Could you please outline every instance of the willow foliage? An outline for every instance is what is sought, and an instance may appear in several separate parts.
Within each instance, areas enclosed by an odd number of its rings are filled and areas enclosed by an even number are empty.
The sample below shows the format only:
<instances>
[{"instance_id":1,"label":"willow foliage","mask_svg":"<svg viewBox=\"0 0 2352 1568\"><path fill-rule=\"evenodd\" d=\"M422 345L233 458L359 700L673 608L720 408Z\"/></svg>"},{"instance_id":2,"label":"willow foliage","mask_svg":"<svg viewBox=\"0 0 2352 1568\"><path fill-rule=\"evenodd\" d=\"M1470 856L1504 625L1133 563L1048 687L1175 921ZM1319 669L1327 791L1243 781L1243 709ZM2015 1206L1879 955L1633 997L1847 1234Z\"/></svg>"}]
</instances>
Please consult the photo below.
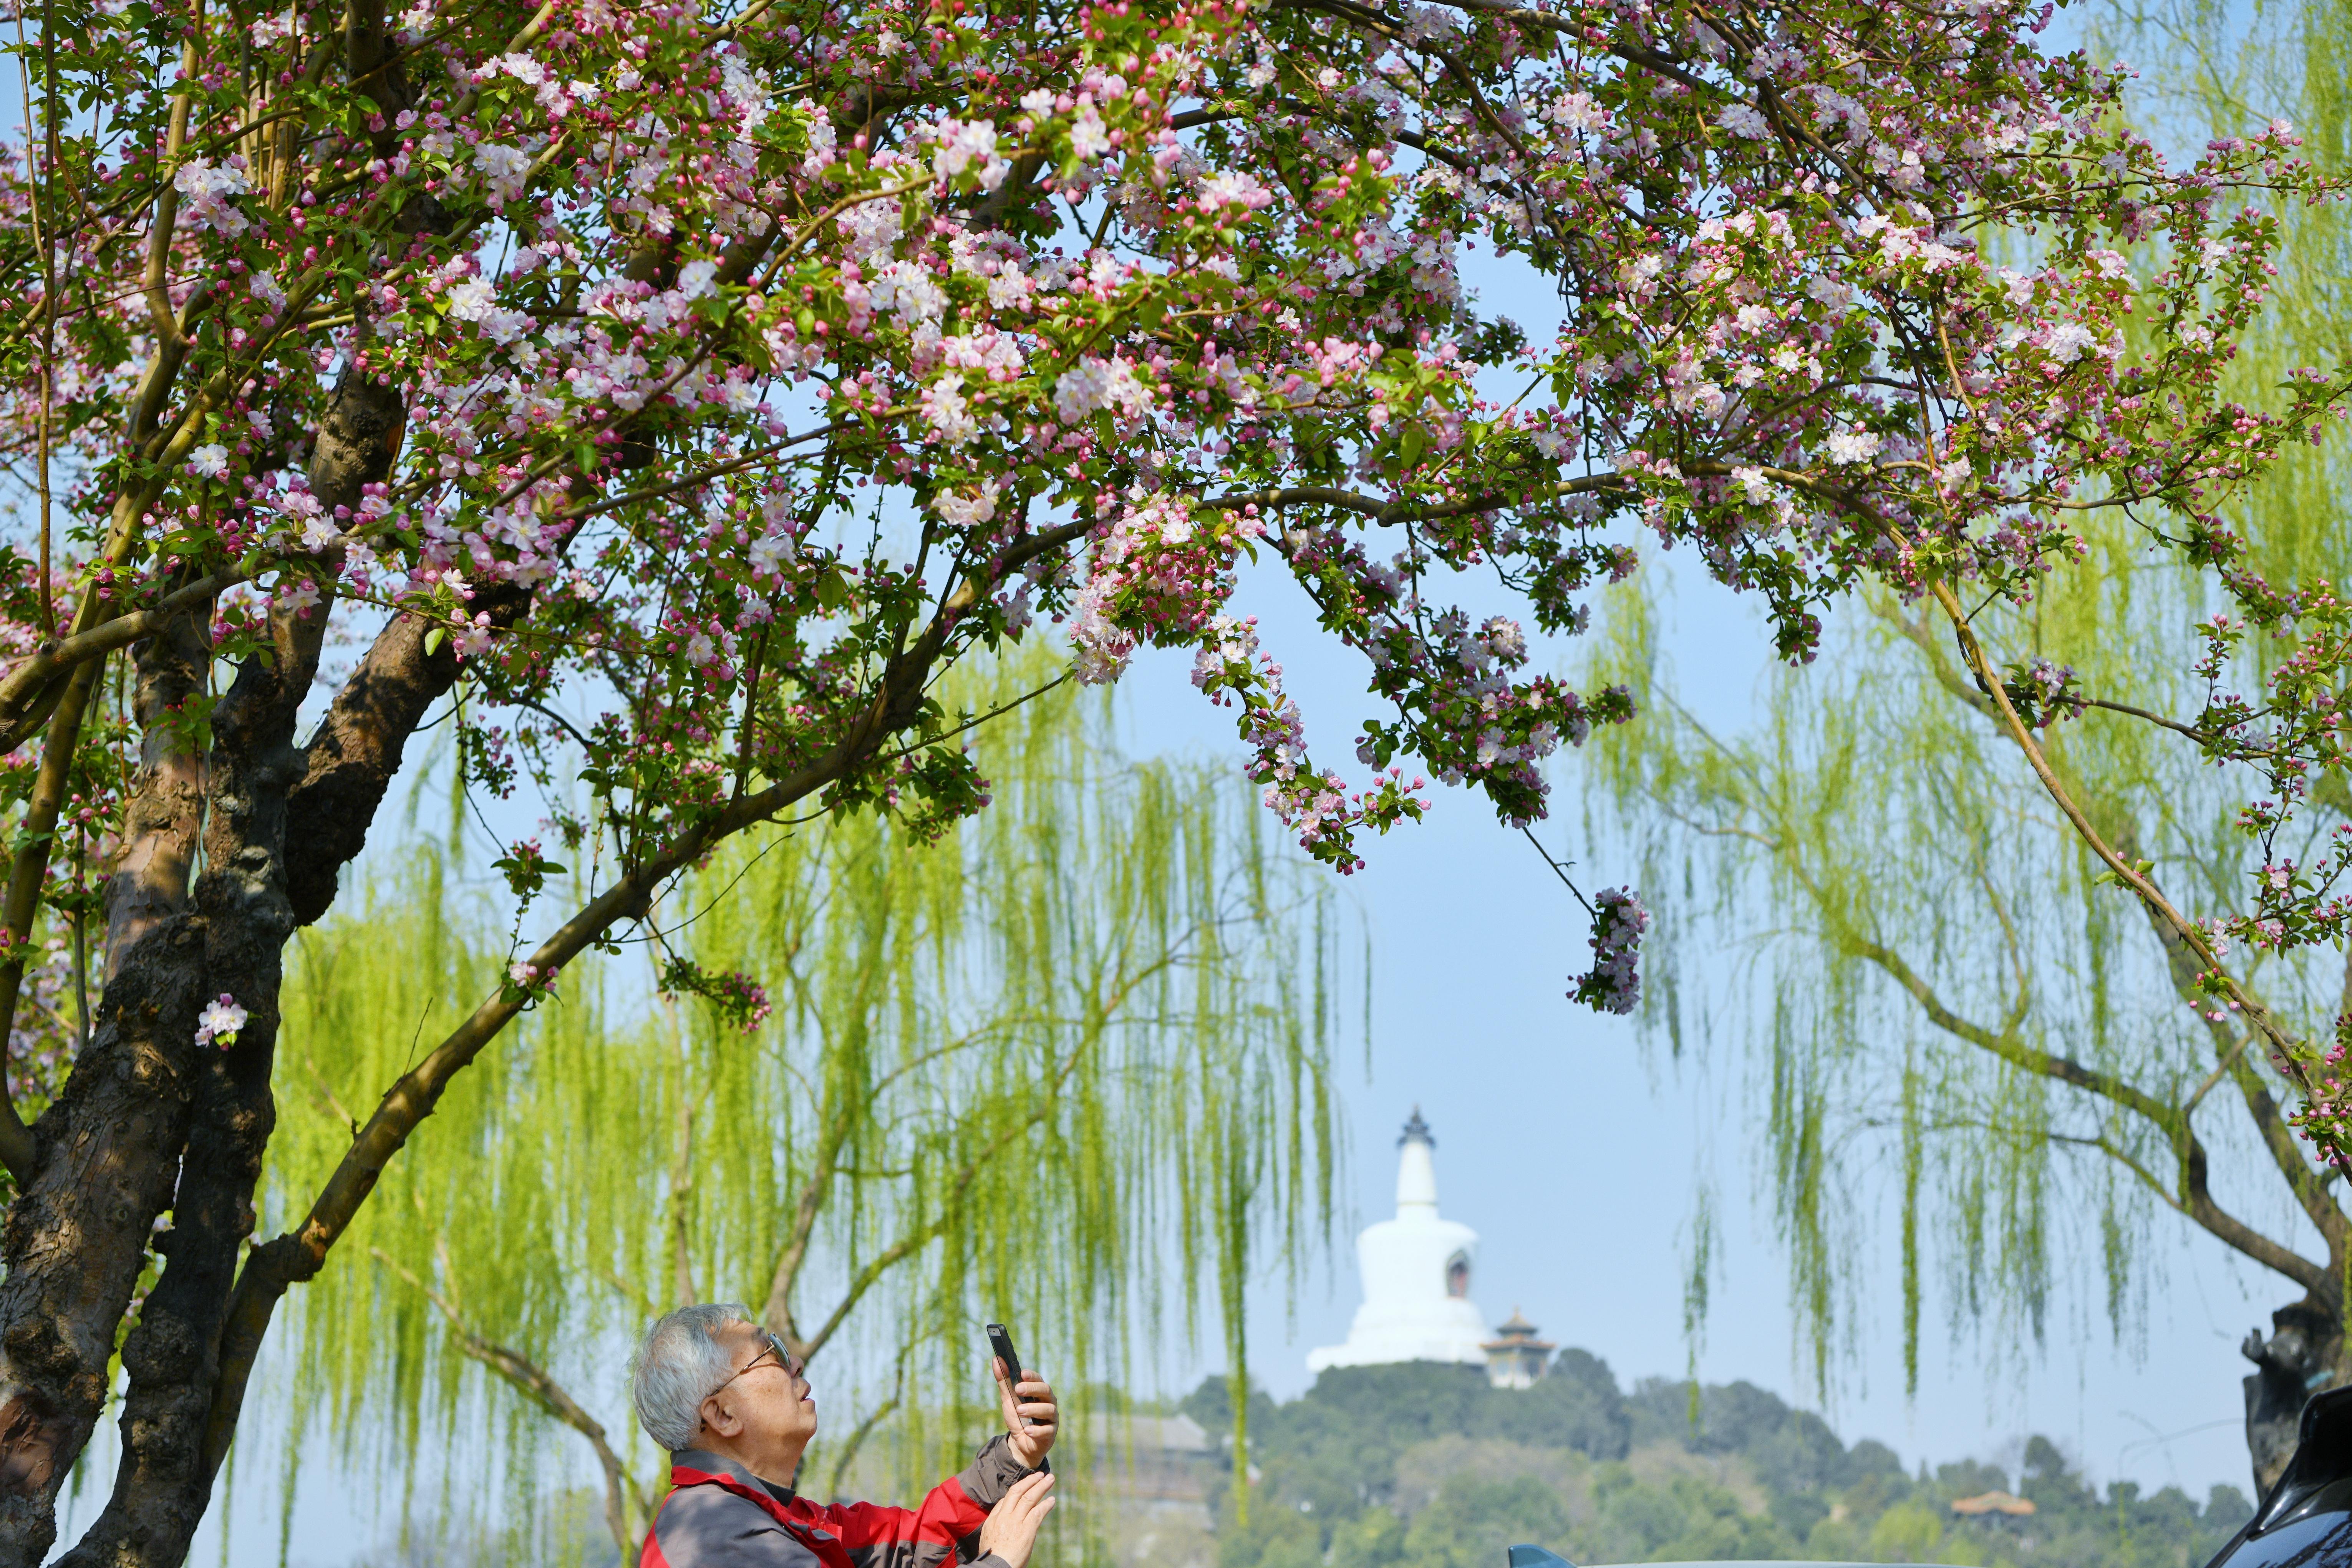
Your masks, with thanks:
<instances>
[{"instance_id":1,"label":"willow foliage","mask_svg":"<svg viewBox=\"0 0 2352 1568\"><path fill-rule=\"evenodd\" d=\"M1645 1022L1683 1049L1737 1052L1745 1064L1805 1359L1825 1391L1861 1343L1860 1288L1877 1258L1898 1260L1906 1376L1915 1388L1929 1300L1998 1360L2043 1341L2063 1280L2087 1281L2114 1334L2135 1337L2167 1215L2180 1215L2282 1277L2281 1301L2301 1295L2333 1317L2336 1357L2352 1290L2352 1228L2279 1114L2285 1089L2245 1029L2192 1008L2176 946L2094 860L2001 731L1934 607L1876 591L1812 665L1772 673L1752 730L1719 736L1677 702L1652 601L1620 590L1586 676L1627 682L1643 719L1595 735L1583 754L1599 787L1588 810L1638 853L1661 932ZM2205 705L2194 625L2223 606L2151 542L2161 517L2081 513L2086 556L2022 605L1994 599L1972 625L2001 661L2070 664L2096 704L2041 733L2051 763L2108 842L2155 870L2189 910L2233 908L2255 863L2231 821L2243 783L2210 767L2176 723ZM2096 33L2116 56L2158 62L2140 107L2180 140L2239 132L2281 110L2305 119L2318 158L2352 169L2352 9L2334 0L2295 7L2200 5L2100 13ZM2340 206L2293 209L2277 310L2247 340L2233 372L2242 393L2342 352L2351 334L2352 233ZM2255 571L2278 583L2352 578L2351 450L2335 437L2286 457L2242 507ZM2352 1001L2347 973L2332 955L2244 962L2267 1004L2321 1035ZM2352 815L2352 790L2331 775L2288 854L2305 858Z\"/></svg>"},{"instance_id":2,"label":"willow foliage","mask_svg":"<svg viewBox=\"0 0 2352 1568\"><path fill-rule=\"evenodd\" d=\"M1227 773L1120 757L1105 705L1061 688L987 725L975 749L995 803L930 845L864 814L819 817L721 851L654 915L662 962L756 977L773 1011L750 1030L696 995L654 995L633 956L567 973L511 1049L485 1058L390 1172L353 1240L302 1297L296 1398L386 1473L414 1476L413 1456L454 1443L493 1445L506 1478L597 1477L615 1538L640 1534L661 1463L628 1419L622 1363L646 1318L688 1299L744 1300L810 1354L824 1425L802 1484L836 1485L858 1435L887 1418L906 1470L952 1462L995 1417L979 1324L1002 1318L1071 1399L1206 1310L1243 1375L1242 1287L1270 1262L1295 1265L1328 1224L1337 1148L1327 1079L1323 927ZM356 1097L399 1073L416 1040L481 994L508 956L498 932L445 918L453 868L443 851L425 847L369 886L362 909L305 935L289 986L270 1201L294 1205L346 1148ZM1054 673L1024 662L960 695L968 708L994 707Z\"/></svg>"}]
</instances>

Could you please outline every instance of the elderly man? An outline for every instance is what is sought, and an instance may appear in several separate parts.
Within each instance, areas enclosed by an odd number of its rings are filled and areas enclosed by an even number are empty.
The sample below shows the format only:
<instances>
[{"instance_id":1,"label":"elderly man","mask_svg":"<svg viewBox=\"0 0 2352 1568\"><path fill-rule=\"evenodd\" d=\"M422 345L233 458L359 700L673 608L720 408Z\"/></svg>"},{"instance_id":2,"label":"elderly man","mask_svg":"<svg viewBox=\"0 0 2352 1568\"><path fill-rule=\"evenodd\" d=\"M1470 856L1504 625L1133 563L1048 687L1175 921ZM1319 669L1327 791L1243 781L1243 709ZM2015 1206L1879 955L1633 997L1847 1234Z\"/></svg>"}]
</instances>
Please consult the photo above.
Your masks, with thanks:
<instances>
[{"instance_id":1,"label":"elderly man","mask_svg":"<svg viewBox=\"0 0 2352 1568\"><path fill-rule=\"evenodd\" d=\"M1049 1385L1027 1373L995 1363L1007 1433L992 1437L964 1471L933 1489L918 1509L815 1503L795 1494L791 1484L803 1453L816 1431L816 1413L801 1362L739 1305L700 1305L668 1313L650 1328L634 1369L633 1399L645 1432L672 1454L672 1484L646 1541L640 1568L929 1568L956 1559L960 1544L977 1533L977 1568L1024 1568L1045 1516L1054 1505L1044 1461L1055 1437L1055 1407Z\"/></svg>"}]
</instances>

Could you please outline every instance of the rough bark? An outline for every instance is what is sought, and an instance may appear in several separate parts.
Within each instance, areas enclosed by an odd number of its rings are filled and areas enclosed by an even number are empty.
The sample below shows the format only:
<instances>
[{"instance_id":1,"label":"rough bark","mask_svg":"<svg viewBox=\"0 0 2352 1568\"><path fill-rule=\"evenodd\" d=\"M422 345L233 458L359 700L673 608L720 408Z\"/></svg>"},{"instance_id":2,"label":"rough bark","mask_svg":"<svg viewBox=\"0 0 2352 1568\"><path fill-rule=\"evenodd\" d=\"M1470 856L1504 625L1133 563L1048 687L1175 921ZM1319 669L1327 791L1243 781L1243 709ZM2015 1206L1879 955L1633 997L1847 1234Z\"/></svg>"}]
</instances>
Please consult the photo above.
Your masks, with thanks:
<instances>
[{"instance_id":1,"label":"rough bark","mask_svg":"<svg viewBox=\"0 0 2352 1568\"><path fill-rule=\"evenodd\" d=\"M35 1127L44 1156L38 1177L10 1208L0 1239L8 1267L0 1289L0 1568L36 1568L54 1542L56 1492L89 1438L104 1398L115 1334L142 1267L152 1220L169 1204L185 1131L195 1067L193 1038L202 1004L204 933L200 919L183 913L161 920L122 961L102 995L93 1036L59 1098Z\"/></svg>"},{"instance_id":2,"label":"rough bark","mask_svg":"<svg viewBox=\"0 0 2352 1568\"><path fill-rule=\"evenodd\" d=\"M2266 1342L2259 1329L2250 1331L2241 1351L2258 1369L2243 1380L2247 1438L2257 1500L2267 1493L2284 1471L2297 1447L2302 1409L2314 1394L2341 1384L2352 1373L2343 1325L2337 1314L2312 1297L2273 1312L2273 1332Z\"/></svg>"},{"instance_id":3,"label":"rough bark","mask_svg":"<svg viewBox=\"0 0 2352 1568\"><path fill-rule=\"evenodd\" d=\"M211 654L205 637L209 604L176 614L136 654L132 715L142 729L141 763L125 811L121 846L107 891L107 978L110 984L122 962L159 923L184 911L201 821L201 764L184 733L173 723L173 711L203 689L203 674Z\"/></svg>"},{"instance_id":4,"label":"rough bark","mask_svg":"<svg viewBox=\"0 0 2352 1568\"><path fill-rule=\"evenodd\" d=\"M199 611L186 611L134 649L134 711L147 729L121 852L109 887L109 974L89 1039L63 1093L35 1127L40 1168L0 1230L8 1273L0 1287L0 1564L39 1563L53 1542L55 1492L87 1441L102 1402L117 1330L142 1268L152 1221L170 1201L192 1096L195 1017L203 1004L203 931L187 908L187 875L199 817L196 762L171 711L200 687L205 649Z\"/></svg>"},{"instance_id":5,"label":"rough bark","mask_svg":"<svg viewBox=\"0 0 2352 1568\"><path fill-rule=\"evenodd\" d=\"M194 1097L162 1277L124 1345L123 1363L130 1380L121 1420L124 1454L108 1507L63 1563L83 1567L180 1563L208 1500L212 1473L203 1463L203 1436L217 1369L219 1337L240 1252L254 1226L253 1194L275 1114L268 1081L278 1026L283 945L295 925L284 873L286 796L303 768L292 739L297 712L314 673L326 618L323 604L307 622L280 615L273 625L274 660L248 663L216 711L205 839L207 862L194 898L204 930L204 993L233 994L249 1014L231 1047L205 1050L194 1074Z\"/></svg>"}]
</instances>

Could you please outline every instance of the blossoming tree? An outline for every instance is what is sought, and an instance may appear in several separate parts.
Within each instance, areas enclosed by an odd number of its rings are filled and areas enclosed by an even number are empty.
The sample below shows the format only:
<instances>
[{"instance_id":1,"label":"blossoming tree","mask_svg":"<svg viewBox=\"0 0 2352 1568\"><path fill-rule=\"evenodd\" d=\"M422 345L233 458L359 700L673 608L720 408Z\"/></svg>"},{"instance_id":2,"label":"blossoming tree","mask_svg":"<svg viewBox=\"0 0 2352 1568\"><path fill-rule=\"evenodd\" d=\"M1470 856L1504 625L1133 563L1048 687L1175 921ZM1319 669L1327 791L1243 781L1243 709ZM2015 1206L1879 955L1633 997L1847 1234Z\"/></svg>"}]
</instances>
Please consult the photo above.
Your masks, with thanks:
<instances>
[{"instance_id":1,"label":"blossoming tree","mask_svg":"<svg viewBox=\"0 0 2352 1568\"><path fill-rule=\"evenodd\" d=\"M1694 545L1720 579L1762 596L1782 655L1805 657L1825 599L1866 574L1931 597L1967 636L1961 596L2021 595L2067 558L2080 508L2172 508L2188 521L2157 537L2233 578L2222 498L2334 404L2336 380L2297 377L2262 412L2224 400L2215 380L2261 299L2276 230L2248 195L2310 186L2280 126L2172 170L2115 115L2117 77L2034 47L2048 10L2013 0L1719 7L1706 0L906 0L294 7L152 0L24 0L26 128L7 183L9 426L26 515L6 584L16 660L0 680L14 833L0 994L15 997L48 952L86 952L68 1069L0 1117L0 1158L16 1183L0 1253L0 1564L36 1563L121 1357L123 1458L112 1500L70 1561L176 1563L201 1515L276 1303L320 1264L446 1085L583 952L643 918L666 883L731 835L793 813L877 810L918 828L981 808L988 793L931 690L945 668L1046 616L1066 621L1080 680L1113 679L1141 644L1192 648L1201 692L1232 710L1266 803L1317 859L1351 870L1360 839L1424 811L1408 759L1523 826L1544 812L1543 755L1632 708L1530 669L1523 626L1576 631L1591 585L1631 571L1643 533ZM247 1249L270 1113L281 946L329 908L420 724L453 713L475 784L540 784L580 900L537 841L504 857L526 931L506 983L388 1089L299 1225ZM1291 574L1381 706L1346 765L1318 751L1253 625L1226 609L1244 566ZM1460 253L1483 243L1559 290L1563 330L1532 344L1465 293ZM1599 903L1584 1000L1629 1008L1643 911L1626 894ZM749 980L700 977L722 1004L749 1005Z\"/></svg>"}]
</instances>

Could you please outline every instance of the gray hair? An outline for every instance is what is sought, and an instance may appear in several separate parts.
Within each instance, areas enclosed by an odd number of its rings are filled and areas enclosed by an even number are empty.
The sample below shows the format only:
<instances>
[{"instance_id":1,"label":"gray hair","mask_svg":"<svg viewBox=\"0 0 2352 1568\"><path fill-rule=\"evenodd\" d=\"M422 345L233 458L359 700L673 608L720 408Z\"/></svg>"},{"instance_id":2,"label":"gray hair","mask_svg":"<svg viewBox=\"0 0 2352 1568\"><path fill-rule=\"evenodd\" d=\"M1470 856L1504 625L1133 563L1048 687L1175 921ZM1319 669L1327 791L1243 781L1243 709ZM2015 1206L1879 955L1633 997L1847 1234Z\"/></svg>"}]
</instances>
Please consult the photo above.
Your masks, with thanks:
<instances>
[{"instance_id":1,"label":"gray hair","mask_svg":"<svg viewBox=\"0 0 2352 1568\"><path fill-rule=\"evenodd\" d=\"M701 1423L699 1405L735 1371L730 1355L715 1336L733 1323L757 1324L747 1307L735 1302L688 1306L667 1313L651 1324L635 1362L632 1375L632 1398L642 1428L665 1451L675 1452L691 1447Z\"/></svg>"}]
</instances>

